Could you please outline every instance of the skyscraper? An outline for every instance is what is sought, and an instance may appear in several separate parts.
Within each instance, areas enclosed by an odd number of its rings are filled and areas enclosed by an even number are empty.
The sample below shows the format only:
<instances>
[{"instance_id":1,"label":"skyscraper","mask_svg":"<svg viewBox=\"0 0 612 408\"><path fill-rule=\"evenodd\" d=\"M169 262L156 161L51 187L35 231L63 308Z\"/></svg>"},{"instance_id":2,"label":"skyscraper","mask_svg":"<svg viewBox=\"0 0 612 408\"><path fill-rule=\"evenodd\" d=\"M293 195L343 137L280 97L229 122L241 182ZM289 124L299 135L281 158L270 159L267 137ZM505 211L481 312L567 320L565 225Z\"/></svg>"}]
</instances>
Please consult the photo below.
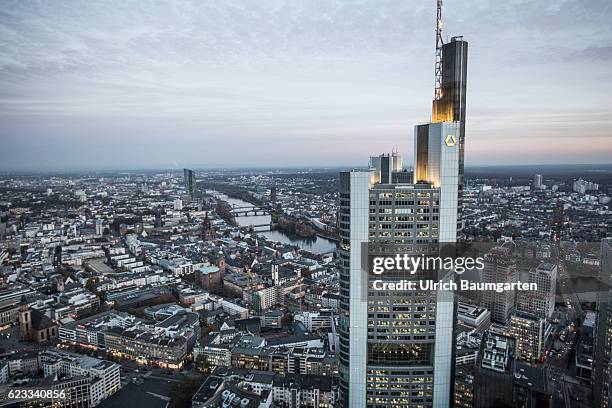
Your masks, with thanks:
<instances>
[{"instance_id":1,"label":"skyscraper","mask_svg":"<svg viewBox=\"0 0 612 408\"><path fill-rule=\"evenodd\" d=\"M534 179L534 188L537 189L542 189L543 181L543 179L542 174L535 174Z\"/></svg>"},{"instance_id":2,"label":"skyscraper","mask_svg":"<svg viewBox=\"0 0 612 408\"><path fill-rule=\"evenodd\" d=\"M468 44L461 36L451 37L451 41L441 46L442 68L439 88L436 92L436 97L433 102L432 111L432 123L447 122L458 122L459 128L457 143L459 154L458 176L459 180L458 188L458 220L462 225L463 204L462 195L464 184L464 162L465 140L466 110L467 68Z\"/></svg>"},{"instance_id":3,"label":"skyscraper","mask_svg":"<svg viewBox=\"0 0 612 408\"><path fill-rule=\"evenodd\" d=\"M516 356L520 359L530 363L534 363L538 361L542 353L544 346L546 323L544 319L530 313L514 310L511 315L510 320L510 331L511 335L516 341Z\"/></svg>"},{"instance_id":4,"label":"skyscraper","mask_svg":"<svg viewBox=\"0 0 612 408\"><path fill-rule=\"evenodd\" d=\"M557 265L547 262L543 262L534 269L529 270L529 279L528 283L534 283L538 286L536 290L519 292L517 296L517 308L522 311L530 313L540 318L547 319L551 319L555 306L556 284L558 272Z\"/></svg>"},{"instance_id":5,"label":"skyscraper","mask_svg":"<svg viewBox=\"0 0 612 408\"><path fill-rule=\"evenodd\" d=\"M428 407L449 405L452 394L454 304L454 293L440 290L404 290L391 293L374 291L371 277L362 270L362 260L371 250L381 250L389 254L438 255L441 244L456 243L459 151L457 143L460 126L456 121L416 126L415 161L425 172L420 173L416 183L393 183L391 173L399 169L392 166L393 156L385 155L369 160L374 166L367 170L341 173L340 206L340 252L342 269L340 279L340 355L342 400L345 406L393 407L419 406ZM429 275L395 271L390 279L418 280L439 277L429 270ZM444 274L440 277L447 280L452 278Z\"/></svg>"},{"instance_id":6,"label":"skyscraper","mask_svg":"<svg viewBox=\"0 0 612 408\"><path fill-rule=\"evenodd\" d=\"M192 200L195 198L196 186L196 181L195 174L192 170L184 168L184 181L186 190Z\"/></svg>"},{"instance_id":7,"label":"skyscraper","mask_svg":"<svg viewBox=\"0 0 612 408\"><path fill-rule=\"evenodd\" d=\"M494 247L490 252L485 255L484 267L481 273L481 282L500 283L513 283L518 281L518 273L516 263L512 258L512 253L509 247ZM481 305L491 311L491 320L505 325L507 321L515 303L515 290L506 290L500 293L493 291L481 291Z\"/></svg>"},{"instance_id":8,"label":"skyscraper","mask_svg":"<svg viewBox=\"0 0 612 408\"><path fill-rule=\"evenodd\" d=\"M431 123L415 126L414 155L415 168L412 180L406 180L407 172L401 172L401 158L395 154L370 158L370 169L341 172L339 218L341 271L340 276L340 322L339 326L340 398L342 407L449 407L453 400L454 343L454 292L440 289L380 291L374 286L375 278L382 282L417 282L429 279L445 282L455 279L451 270L424 269L412 274L404 270L392 270L388 275L375 277L363 268L374 252L393 256L406 253L410 256L439 256L444 245L455 243L461 222L461 196L463 185L463 157L465 130L465 109L467 42L455 36L449 44L441 44L441 1L438 1L436 88Z\"/></svg>"},{"instance_id":9,"label":"skyscraper","mask_svg":"<svg viewBox=\"0 0 612 408\"><path fill-rule=\"evenodd\" d=\"M595 359L595 367L593 379L593 390L595 401L597 407L607 408L612 405L612 305L612 295L609 289L602 289L598 294L597 302L598 314L596 330ZM600 279L609 288L612 283L612 238L604 238L601 243L601 264L600 262L601 272Z\"/></svg>"},{"instance_id":10,"label":"skyscraper","mask_svg":"<svg viewBox=\"0 0 612 408\"><path fill-rule=\"evenodd\" d=\"M379 156L374 156L370 157L370 167L377 169L380 175L380 179L379 182L385 184L391 184L393 177L393 173L401 172L403 163L402 157L398 154L394 152L391 155L387 154L383 154Z\"/></svg>"},{"instance_id":11,"label":"skyscraper","mask_svg":"<svg viewBox=\"0 0 612 408\"><path fill-rule=\"evenodd\" d=\"M362 259L371 248L384 248L390 255L402 253L434 255L438 253L438 243L447 240L454 243L456 232L456 205L455 216L445 217L440 189L429 183L409 184L380 183L381 171L377 169L341 173L341 187L340 220L341 242L340 249L342 268L340 282L340 348L341 386L343 406L393 407L432 406L448 406L451 390L453 309L452 294L440 293L434 290L420 291L408 290L389 292L374 291L371 277L362 271ZM424 279L422 274L397 273L393 274L392 279ZM443 218L452 218L451 225L443 225ZM456 190L452 196L456 200Z\"/></svg>"}]
</instances>

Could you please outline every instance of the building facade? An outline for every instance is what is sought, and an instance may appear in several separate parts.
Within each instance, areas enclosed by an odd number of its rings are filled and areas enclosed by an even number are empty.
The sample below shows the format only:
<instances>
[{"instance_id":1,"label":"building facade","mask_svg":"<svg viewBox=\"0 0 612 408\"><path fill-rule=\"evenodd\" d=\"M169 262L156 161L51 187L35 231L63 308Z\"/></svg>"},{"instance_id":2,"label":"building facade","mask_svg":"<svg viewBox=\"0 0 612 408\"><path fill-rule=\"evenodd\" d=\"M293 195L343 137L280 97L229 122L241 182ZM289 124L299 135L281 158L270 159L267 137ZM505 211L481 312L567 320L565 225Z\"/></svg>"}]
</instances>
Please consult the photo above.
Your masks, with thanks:
<instances>
[{"instance_id":1,"label":"building facade","mask_svg":"<svg viewBox=\"0 0 612 408\"><path fill-rule=\"evenodd\" d=\"M518 281L519 276L515 260L510 259L512 254L510 247L496 247L484 256L484 267L481 274L481 281L484 282L500 284L503 283L513 283ZM506 290L501 293L493 291L481 291L481 305L491 312L491 320L505 325L515 305L515 290Z\"/></svg>"},{"instance_id":2,"label":"building facade","mask_svg":"<svg viewBox=\"0 0 612 408\"><path fill-rule=\"evenodd\" d=\"M194 171L189 169L184 169L184 181L187 194L189 195L192 200L195 198L196 192L196 179Z\"/></svg>"},{"instance_id":3,"label":"building facade","mask_svg":"<svg viewBox=\"0 0 612 408\"><path fill-rule=\"evenodd\" d=\"M544 319L551 319L555 306L556 284L558 273L558 268L554 263L543 262L534 269L529 271L529 283L535 283L538 289L526 292L520 292L517 298L518 309L533 314Z\"/></svg>"},{"instance_id":4,"label":"building facade","mask_svg":"<svg viewBox=\"0 0 612 408\"><path fill-rule=\"evenodd\" d=\"M544 319L529 313L519 311L515 311L511 314L510 321L510 331L516 342L516 354L519 359L532 363L536 363L542 354L544 347L546 324Z\"/></svg>"},{"instance_id":5,"label":"building facade","mask_svg":"<svg viewBox=\"0 0 612 408\"><path fill-rule=\"evenodd\" d=\"M438 255L440 243L455 243L457 231L457 215L458 151L456 143L445 143L449 135L457 137L459 128L455 122L428 125L426 136L417 142L417 153L422 143L427 145L428 171L418 183L402 184L380 183L384 169L375 168L365 171L352 171L341 174L341 208L340 212L341 242L340 248L342 265L340 293L340 348L341 390L344 406L390 407L397 406L447 406L450 402L452 385L453 351L454 298L452 292L435 291L395 291L391 293L372 290L373 278L362 270L362 259L369 251L381 251L391 255L406 253L414 255ZM395 271L389 279L407 279L418 280L438 275L431 271L416 275Z\"/></svg>"},{"instance_id":6,"label":"building facade","mask_svg":"<svg viewBox=\"0 0 612 408\"><path fill-rule=\"evenodd\" d=\"M597 303L598 313L595 340L595 368L593 372L593 392L596 406L603 408L611 407L612 397L612 296L609 290L603 290L598 293ZM602 240L600 248L601 254L601 259L600 263L601 271L601 281L609 285L612 283L612 238L607 238Z\"/></svg>"},{"instance_id":7,"label":"building facade","mask_svg":"<svg viewBox=\"0 0 612 408\"><path fill-rule=\"evenodd\" d=\"M460 37L453 37L449 43L441 45L441 64L436 66L436 91L433 103L431 123L416 126L414 138L414 169L412 180L406 179L409 172L401 170L402 160L397 153L370 158L370 168L341 173L338 221L340 237L339 355L340 369L340 407L447 407L453 404L455 296L452 291L438 289L381 291L372 286L376 278L384 282L435 280L445 283L455 280L453 271L426 269L413 274L403 270L391 270L384 276L371 276L367 263L373 254L421 256L441 256L441 249L454 248L462 223L462 204L467 64L467 43Z\"/></svg>"}]
</instances>

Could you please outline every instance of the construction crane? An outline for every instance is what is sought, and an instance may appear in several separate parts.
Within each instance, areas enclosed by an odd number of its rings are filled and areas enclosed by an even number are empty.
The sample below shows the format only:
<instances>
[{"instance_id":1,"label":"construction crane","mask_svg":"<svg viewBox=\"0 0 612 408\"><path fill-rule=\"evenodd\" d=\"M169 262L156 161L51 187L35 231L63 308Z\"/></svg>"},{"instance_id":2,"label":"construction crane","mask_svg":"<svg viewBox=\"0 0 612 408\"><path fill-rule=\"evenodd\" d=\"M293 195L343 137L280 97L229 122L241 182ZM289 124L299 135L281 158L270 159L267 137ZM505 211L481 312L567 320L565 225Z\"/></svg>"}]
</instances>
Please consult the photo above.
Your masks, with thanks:
<instances>
[{"instance_id":1,"label":"construction crane","mask_svg":"<svg viewBox=\"0 0 612 408\"><path fill-rule=\"evenodd\" d=\"M436 48L435 71L435 87L434 100L439 100L442 96L441 84L442 86L442 48L443 44L442 33L443 24L442 17L442 8L443 0L437 0L437 8L436 31Z\"/></svg>"}]
</instances>

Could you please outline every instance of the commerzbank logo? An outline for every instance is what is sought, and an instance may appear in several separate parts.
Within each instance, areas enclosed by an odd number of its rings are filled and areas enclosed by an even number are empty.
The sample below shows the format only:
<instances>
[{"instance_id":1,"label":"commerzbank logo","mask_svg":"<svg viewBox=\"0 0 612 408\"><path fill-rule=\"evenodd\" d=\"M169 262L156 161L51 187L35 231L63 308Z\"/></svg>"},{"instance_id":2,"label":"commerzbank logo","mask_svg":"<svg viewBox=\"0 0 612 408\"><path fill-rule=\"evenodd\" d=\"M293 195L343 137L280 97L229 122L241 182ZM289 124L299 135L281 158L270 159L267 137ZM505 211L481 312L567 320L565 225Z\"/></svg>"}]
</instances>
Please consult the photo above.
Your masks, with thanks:
<instances>
[{"instance_id":1,"label":"commerzbank logo","mask_svg":"<svg viewBox=\"0 0 612 408\"><path fill-rule=\"evenodd\" d=\"M452 147L456 146L456 136L453 134L448 134L445 139L445 143L447 147Z\"/></svg>"}]
</instances>

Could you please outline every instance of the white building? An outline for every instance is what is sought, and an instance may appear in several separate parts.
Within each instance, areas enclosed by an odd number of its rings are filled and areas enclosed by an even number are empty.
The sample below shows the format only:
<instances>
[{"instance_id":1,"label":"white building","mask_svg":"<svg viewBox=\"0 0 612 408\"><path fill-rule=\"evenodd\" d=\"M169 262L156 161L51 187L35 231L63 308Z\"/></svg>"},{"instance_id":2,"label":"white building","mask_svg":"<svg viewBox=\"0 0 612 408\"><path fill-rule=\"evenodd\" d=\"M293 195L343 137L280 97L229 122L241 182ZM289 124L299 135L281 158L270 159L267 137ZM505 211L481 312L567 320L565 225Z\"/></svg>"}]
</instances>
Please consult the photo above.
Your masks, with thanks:
<instances>
[{"instance_id":1,"label":"white building","mask_svg":"<svg viewBox=\"0 0 612 408\"><path fill-rule=\"evenodd\" d=\"M294 320L303 323L306 328L309 332L315 332L320 329L330 329L332 328L334 316L331 310L324 310L317 312L306 312L298 313L294 315Z\"/></svg>"},{"instance_id":2,"label":"white building","mask_svg":"<svg viewBox=\"0 0 612 408\"><path fill-rule=\"evenodd\" d=\"M83 376L88 377L92 380L89 385L91 406L96 406L104 400L111 396L121 388L120 373L120 365L109 361L81 355L53 350L47 350L39 354L39 361L45 377L57 375L62 375L72 377L76 377Z\"/></svg>"},{"instance_id":3,"label":"white building","mask_svg":"<svg viewBox=\"0 0 612 408\"><path fill-rule=\"evenodd\" d=\"M534 187L537 191L538 190L543 188L543 178L542 174L535 174L534 179Z\"/></svg>"}]
</instances>

